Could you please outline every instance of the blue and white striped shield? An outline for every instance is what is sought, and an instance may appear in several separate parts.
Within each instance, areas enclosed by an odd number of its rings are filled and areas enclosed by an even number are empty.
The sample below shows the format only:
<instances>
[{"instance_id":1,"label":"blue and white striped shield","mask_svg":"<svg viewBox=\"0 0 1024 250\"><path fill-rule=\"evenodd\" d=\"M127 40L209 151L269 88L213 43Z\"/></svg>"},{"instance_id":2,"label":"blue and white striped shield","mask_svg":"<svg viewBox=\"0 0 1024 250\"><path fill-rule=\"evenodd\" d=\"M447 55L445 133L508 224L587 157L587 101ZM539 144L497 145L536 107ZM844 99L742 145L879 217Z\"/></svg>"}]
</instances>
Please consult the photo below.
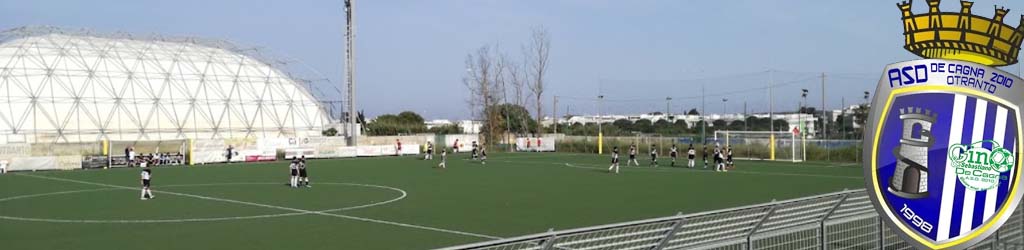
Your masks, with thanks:
<instances>
[{"instance_id":1,"label":"blue and white striped shield","mask_svg":"<svg viewBox=\"0 0 1024 250\"><path fill-rule=\"evenodd\" d=\"M941 249L963 249L986 238L1002 225L1018 206L1021 196L1019 191L1021 130L1019 105L1024 97L1024 89L1012 85L1020 79L995 68L959 61L930 59L911 61L889 65L878 86L865 131L865 170L868 189L882 218L888 219L889 225L906 240L922 248Z\"/></svg>"}]
</instances>

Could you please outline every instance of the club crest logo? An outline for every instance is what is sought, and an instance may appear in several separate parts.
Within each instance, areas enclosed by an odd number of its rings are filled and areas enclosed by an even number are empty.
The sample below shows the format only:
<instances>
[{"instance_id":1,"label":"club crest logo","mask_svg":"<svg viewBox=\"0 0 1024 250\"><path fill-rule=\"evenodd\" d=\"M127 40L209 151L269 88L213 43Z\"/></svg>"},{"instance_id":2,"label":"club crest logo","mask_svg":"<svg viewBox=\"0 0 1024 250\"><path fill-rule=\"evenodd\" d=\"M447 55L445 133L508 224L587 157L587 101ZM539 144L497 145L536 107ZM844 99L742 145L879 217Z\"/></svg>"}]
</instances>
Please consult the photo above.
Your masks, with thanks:
<instances>
[{"instance_id":1,"label":"club crest logo","mask_svg":"<svg viewBox=\"0 0 1024 250\"><path fill-rule=\"evenodd\" d=\"M972 2L962 1L960 12L940 12L938 0L927 0L928 13L913 14L911 0L896 4L903 15L905 49L926 59L895 63L886 67L876 89L864 132L864 164L866 185L875 207L883 221L906 241L921 249L965 249L991 236L1012 214L1021 201L1020 182L1022 137L1020 104L1024 102L1024 86L1018 86L1022 79L994 67L1016 64L1024 33L1024 26L1012 27L1002 23L1009 10L997 6L994 19L971 14Z\"/></svg>"},{"instance_id":2,"label":"club crest logo","mask_svg":"<svg viewBox=\"0 0 1024 250\"><path fill-rule=\"evenodd\" d=\"M984 191L993 189L998 187L1000 181L1005 179L1001 174L1008 172L1013 165L1013 155L1010 150L1000 147L998 142L991 140L984 140L969 144L954 144L949 147L949 159L956 172L958 178L960 182L966 188L975 191ZM984 147L984 143L992 144L991 149Z\"/></svg>"}]
</instances>

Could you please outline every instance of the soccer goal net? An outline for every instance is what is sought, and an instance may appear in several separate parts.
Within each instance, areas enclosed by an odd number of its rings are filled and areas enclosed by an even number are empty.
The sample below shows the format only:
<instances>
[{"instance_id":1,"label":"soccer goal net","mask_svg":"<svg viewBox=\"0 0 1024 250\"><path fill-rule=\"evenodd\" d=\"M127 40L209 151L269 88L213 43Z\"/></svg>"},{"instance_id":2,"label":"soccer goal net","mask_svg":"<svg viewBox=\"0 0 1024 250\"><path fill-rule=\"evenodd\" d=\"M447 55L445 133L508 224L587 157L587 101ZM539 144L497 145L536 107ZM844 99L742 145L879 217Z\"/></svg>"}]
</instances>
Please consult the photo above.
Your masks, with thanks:
<instances>
[{"instance_id":1,"label":"soccer goal net","mask_svg":"<svg viewBox=\"0 0 1024 250\"><path fill-rule=\"evenodd\" d=\"M802 136L794 133L782 131L777 132L765 131L715 131L715 141L733 150L733 157L737 159L760 160L774 160L798 162L804 161L806 145L805 140Z\"/></svg>"}]
</instances>

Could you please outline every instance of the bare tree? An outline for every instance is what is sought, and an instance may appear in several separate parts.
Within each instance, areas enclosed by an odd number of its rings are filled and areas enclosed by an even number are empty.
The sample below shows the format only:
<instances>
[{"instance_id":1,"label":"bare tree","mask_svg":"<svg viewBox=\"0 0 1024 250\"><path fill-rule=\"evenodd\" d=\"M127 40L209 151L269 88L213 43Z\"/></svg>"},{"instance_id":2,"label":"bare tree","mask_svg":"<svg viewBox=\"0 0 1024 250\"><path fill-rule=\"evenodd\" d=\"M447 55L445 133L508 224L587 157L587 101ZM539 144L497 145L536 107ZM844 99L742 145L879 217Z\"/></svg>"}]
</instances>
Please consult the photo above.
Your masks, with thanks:
<instances>
[{"instance_id":1,"label":"bare tree","mask_svg":"<svg viewBox=\"0 0 1024 250\"><path fill-rule=\"evenodd\" d=\"M520 64L510 61L506 61L504 65L506 66L507 75L507 82L512 85L513 96L514 100L513 104L520 106L523 106L526 101L524 94L525 82L527 77L524 75L525 71Z\"/></svg>"},{"instance_id":2,"label":"bare tree","mask_svg":"<svg viewBox=\"0 0 1024 250\"><path fill-rule=\"evenodd\" d=\"M502 71L495 63L495 57L489 46L485 45L480 48L474 53L468 54L465 62L466 66L467 74L463 79L463 83L467 86L471 94L468 102L472 110L475 114L479 114L478 119L485 120L488 126L485 136L486 141L484 143L491 144L495 135L496 125L499 120L497 113L493 107L497 104L497 98L495 98L495 93L500 90L498 83L501 77Z\"/></svg>"},{"instance_id":3,"label":"bare tree","mask_svg":"<svg viewBox=\"0 0 1024 250\"><path fill-rule=\"evenodd\" d=\"M533 28L530 42L525 46L524 51L529 79L528 86L535 99L537 122L537 134L541 133L543 128L540 122L543 116L542 109L543 104L542 99L545 88L544 78L547 71L550 46L550 37L546 28L541 26Z\"/></svg>"}]
</instances>

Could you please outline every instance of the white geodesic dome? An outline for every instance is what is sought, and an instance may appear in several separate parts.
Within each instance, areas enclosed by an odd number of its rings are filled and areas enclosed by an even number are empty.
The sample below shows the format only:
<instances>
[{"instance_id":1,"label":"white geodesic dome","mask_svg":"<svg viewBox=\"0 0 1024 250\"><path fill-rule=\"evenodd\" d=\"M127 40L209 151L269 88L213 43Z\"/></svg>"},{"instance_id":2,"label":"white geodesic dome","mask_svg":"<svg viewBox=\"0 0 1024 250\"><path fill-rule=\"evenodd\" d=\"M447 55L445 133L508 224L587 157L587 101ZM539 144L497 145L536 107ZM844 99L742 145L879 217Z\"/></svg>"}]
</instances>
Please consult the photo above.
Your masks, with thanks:
<instances>
[{"instance_id":1,"label":"white geodesic dome","mask_svg":"<svg viewBox=\"0 0 1024 250\"><path fill-rule=\"evenodd\" d=\"M82 142L103 140L147 140L296 137L319 136L330 119L309 91L288 75L266 63L235 49L183 39L138 39L125 36L103 36L81 33L27 31L23 29L4 33L0 45L0 143L35 142Z\"/></svg>"}]
</instances>

